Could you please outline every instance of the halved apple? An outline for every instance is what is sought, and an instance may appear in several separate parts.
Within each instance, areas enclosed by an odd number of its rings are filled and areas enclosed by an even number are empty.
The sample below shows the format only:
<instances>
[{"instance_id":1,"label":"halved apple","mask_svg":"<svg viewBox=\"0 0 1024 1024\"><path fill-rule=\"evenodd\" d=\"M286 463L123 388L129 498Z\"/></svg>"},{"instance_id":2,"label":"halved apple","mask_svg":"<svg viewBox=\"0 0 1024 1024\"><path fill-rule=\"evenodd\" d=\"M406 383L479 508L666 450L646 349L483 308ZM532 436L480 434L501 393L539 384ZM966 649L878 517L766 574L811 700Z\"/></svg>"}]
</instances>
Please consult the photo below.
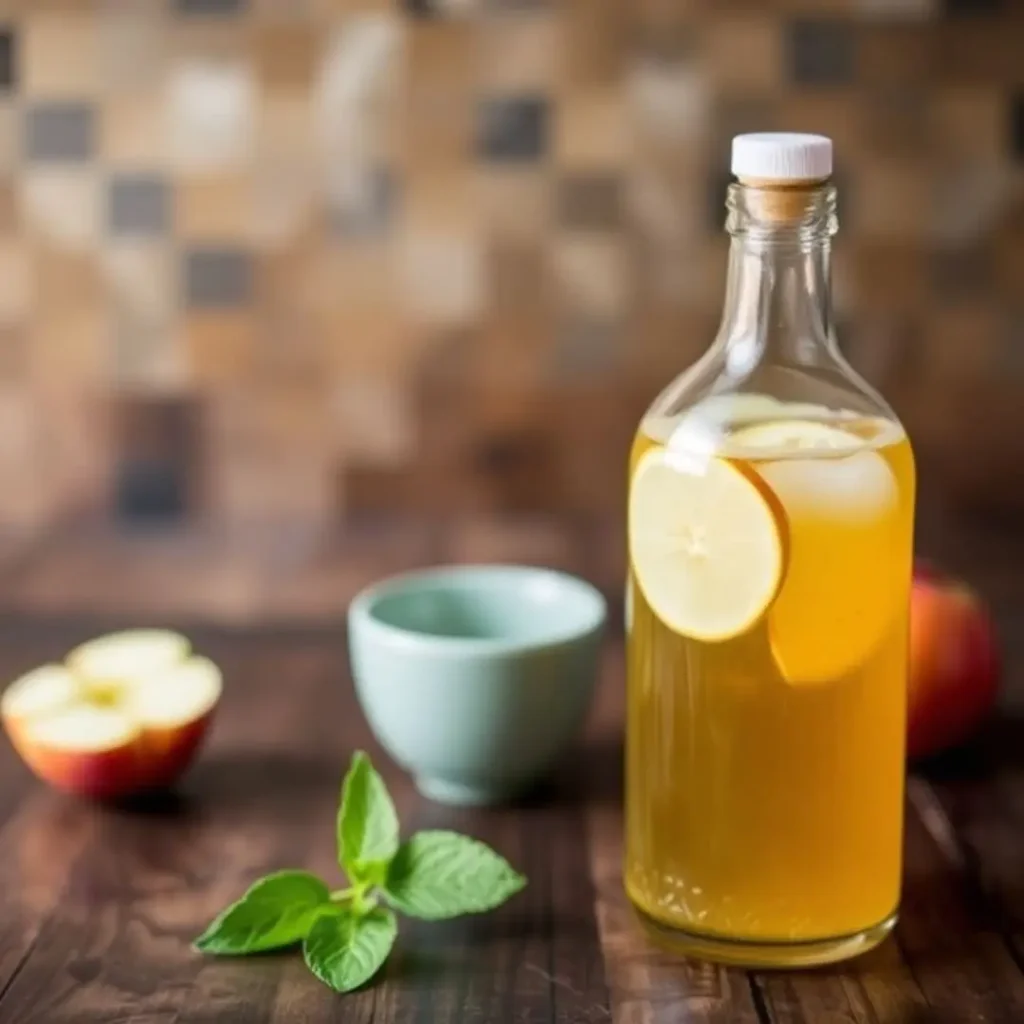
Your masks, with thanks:
<instances>
[{"instance_id":1,"label":"halved apple","mask_svg":"<svg viewBox=\"0 0 1024 1024\"><path fill-rule=\"evenodd\" d=\"M0 700L0 718L16 750L36 775L55 786L80 795L113 798L171 784L189 765L205 734L222 690L221 672L209 659L190 655L190 645L184 637L167 631L137 630L99 638L73 650L63 665L43 665L12 682Z\"/></svg>"}]
</instances>

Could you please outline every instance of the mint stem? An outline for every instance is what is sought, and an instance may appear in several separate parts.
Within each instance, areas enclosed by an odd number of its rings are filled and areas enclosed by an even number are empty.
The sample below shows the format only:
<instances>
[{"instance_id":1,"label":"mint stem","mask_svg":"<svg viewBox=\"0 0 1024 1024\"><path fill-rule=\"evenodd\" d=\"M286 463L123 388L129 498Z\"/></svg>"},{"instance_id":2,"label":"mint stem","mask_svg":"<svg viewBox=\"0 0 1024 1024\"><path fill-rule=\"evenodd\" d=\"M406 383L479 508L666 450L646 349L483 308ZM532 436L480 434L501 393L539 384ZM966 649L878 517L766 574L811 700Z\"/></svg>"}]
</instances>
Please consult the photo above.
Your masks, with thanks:
<instances>
[{"instance_id":1,"label":"mint stem","mask_svg":"<svg viewBox=\"0 0 1024 1024\"><path fill-rule=\"evenodd\" d=\"M349 888L335 890L331 892L329 897L331 902L340 903L352 900L356 891L355 887L347 887Z\"/></svg>"}]
</instances>

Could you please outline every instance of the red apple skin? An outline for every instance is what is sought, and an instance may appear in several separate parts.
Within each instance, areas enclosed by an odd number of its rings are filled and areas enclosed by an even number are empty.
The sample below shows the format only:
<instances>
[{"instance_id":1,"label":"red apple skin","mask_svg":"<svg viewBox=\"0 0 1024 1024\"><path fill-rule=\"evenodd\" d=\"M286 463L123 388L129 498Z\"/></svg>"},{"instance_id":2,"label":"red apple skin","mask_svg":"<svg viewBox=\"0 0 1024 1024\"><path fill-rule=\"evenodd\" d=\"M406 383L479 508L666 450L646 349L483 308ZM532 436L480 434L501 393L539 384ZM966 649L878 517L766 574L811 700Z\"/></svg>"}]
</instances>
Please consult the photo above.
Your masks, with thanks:
<instances>
[{"instance_id":1,"label":"red apple skin","mask_svg":"<svg viewBox=\"0 0 1024 1024\"><path fill-rule=\"evenodd\" d=\"M908 710L908 756L912 758L928 757L959 745L968 739L993 709L998 692L999 666L997 642L987 611L975 594L963 585L943 582L930 572L926 577L915 577L911 597Z\"/></svg>"},{"instance_id":2,"label":"red apple skin","mask_svg":"<svg viewBox=\"0 0 1024 1024\"><path fill-rule=\"evenodd\" d=\"M20 723L6 718L4 725L14 748L36 776L56 788L78 796L109 800L122 798L148 790L170 786L191 764L209 727L213 714L212 709L200 718L172 729L144 731L132 742L120 747L97 751L79 751L47 746L34 739Z\"/></svg>"}]
</instances>

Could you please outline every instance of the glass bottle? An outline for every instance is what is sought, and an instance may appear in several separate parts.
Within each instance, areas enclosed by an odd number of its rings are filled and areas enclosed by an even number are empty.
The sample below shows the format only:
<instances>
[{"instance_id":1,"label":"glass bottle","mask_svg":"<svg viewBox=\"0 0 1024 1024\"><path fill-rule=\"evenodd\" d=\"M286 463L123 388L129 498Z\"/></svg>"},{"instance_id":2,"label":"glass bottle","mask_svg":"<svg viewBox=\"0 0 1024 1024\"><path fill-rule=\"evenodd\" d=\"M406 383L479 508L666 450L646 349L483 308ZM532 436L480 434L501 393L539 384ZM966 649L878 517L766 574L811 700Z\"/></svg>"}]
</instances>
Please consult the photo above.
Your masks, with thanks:
<instances>
[{"instance_id":1,"label":"glass bottle","mask_svg":"<svg viewBox=\"0 0 1024 1024\"><path fill-rule=\"evenodd\" d=\"M880 943L895 923L900 888L908 628L915 474L910 444L893 410L849 367L836 346L830 305L829 248L837 227L831 141L820 136L767 134L735 138L727 226L732 237L724 311L718 337L700 361L665 388L639 424L630 459L627 625L626 889L646 925L658 938L689 954L746 965L796 966L844 959Z\"/></svg>"}]
</instances>

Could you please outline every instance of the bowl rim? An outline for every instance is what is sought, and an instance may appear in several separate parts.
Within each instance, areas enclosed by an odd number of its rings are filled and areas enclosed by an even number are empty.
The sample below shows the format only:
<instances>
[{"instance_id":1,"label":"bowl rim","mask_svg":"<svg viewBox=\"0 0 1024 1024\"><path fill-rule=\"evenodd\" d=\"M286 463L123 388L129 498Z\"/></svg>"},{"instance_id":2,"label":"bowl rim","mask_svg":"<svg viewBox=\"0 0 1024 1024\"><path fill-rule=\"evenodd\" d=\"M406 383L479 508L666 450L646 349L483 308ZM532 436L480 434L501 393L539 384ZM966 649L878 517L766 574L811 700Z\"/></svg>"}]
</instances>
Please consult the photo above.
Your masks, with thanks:
<instances>
[{"instance_id":1,"label":"bowl rim","mask_svg":"<svg viewBox=\"0 0 1024 1024\"><path fill-rule=\"evenodd\" d=\"M348 613L349 630L364 629L401 646L425 653L496 656L548 650L571 644L600 633L605 625L608 613L607 601L598 588L580 576L548 567L508 563L469 563L440 565L398 573L379 580L360 591L350 603ZM405 628L382 620L375 612L377 602L415 585L448 580L472 580L492 573L505 574L511 577L555 579L560 586L573 590L590 606L580 625L560 628L538 638L440 636Z\"/></svg>"}]
</instances>

